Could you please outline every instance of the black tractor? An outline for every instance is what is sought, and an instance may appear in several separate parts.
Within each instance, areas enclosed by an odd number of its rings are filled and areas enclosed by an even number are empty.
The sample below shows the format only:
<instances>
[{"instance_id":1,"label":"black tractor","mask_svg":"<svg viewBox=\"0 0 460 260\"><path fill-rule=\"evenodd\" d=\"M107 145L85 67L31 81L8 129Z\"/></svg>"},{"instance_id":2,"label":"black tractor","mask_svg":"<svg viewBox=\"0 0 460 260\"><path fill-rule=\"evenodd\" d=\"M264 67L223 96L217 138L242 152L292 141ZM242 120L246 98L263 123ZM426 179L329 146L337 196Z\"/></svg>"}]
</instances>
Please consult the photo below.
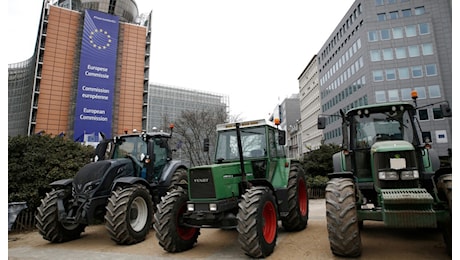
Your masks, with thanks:
<instances>
[{"instance_id":1,"label":"black tractor","mask_svg":"<svg viewBox=\"0 0 460 260\"><path fill-rule=\"evenodd\" d=\"M66 179L55 181L50 184L52 191L47 193L36 213L37 227L40 234L47 240L54 243L58 243L78 239L87 225L104 223L112 240L119 244L133 244L143 241L151 228L155 206L166 192L176 184L187 184L187 167L180 161L172 159L172 151L167 142L171 138L173 126L171 126L171 133L159 132L126 134L101 141L96 148L94 160L80 169L73 179Z\"/></svg>"}]
</instances>

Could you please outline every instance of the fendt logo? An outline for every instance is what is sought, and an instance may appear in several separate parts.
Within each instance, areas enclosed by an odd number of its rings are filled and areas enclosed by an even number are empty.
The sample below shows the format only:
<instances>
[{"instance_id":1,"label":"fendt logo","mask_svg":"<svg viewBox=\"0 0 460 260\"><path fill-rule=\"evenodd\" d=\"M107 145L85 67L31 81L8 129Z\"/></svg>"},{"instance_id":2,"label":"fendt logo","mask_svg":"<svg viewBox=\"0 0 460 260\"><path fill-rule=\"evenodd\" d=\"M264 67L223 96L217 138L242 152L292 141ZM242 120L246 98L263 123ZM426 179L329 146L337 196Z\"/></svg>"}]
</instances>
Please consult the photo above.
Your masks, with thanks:
<instances>
[{"instance_id":1,"label":"fendt logo","mask_svg":"<svg viewBox=\"0 0 460 260\"><path fill-rule=\"evenodd\" d=\"M209 182L209 178L197 178L193 180L195 183L207 183Z\"/></svg>"}]
</instances>

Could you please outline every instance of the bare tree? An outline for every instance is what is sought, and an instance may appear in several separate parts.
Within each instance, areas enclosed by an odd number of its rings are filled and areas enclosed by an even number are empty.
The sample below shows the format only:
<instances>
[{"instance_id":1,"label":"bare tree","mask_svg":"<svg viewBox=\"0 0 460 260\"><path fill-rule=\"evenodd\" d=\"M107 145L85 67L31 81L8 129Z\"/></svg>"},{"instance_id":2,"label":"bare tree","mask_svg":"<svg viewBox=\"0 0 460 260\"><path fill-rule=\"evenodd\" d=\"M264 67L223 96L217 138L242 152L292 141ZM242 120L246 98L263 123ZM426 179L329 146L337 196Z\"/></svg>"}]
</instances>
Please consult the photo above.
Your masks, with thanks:
<instances>
[{"instance_id":1,"label":"bare tree","mask_svg":"<svg viewBox=\"0 0 460 260\"><path fill-rule=\"evenodd\" d=\"M190 166L195 166L200 165L211 164L213 156L216 138L216 125L227 122L227 118L228 116L224 109L211 109L207 110L203 109L202 110L190 111L183 111L179 119L175 123L175 127L174 129L176 142L178 151L184 161L189 161ZM209 152L204 152L204 139L208 137L209 143Z\"/></svg>"}]
</instances>

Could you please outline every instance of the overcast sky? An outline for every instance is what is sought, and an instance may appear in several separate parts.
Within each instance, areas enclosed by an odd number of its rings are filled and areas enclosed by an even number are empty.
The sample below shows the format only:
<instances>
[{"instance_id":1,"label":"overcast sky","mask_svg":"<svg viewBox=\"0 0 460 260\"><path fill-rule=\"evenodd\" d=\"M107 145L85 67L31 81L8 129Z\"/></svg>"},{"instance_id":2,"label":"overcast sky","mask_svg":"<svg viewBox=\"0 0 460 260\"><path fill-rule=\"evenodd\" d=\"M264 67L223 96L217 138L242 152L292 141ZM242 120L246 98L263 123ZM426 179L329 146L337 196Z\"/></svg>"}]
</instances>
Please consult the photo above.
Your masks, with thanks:
<instances>
[{"instance_id":1,"label":"overcast sky","mask_svg":"<svg viewBox=\"0 0 460 260\"><path fill-rule=\"evenodd\" d=\"M298 78L312 57L316 54L355 0L329 0L317 1L295 0L280 1L268 0L173 0L164 1L138 0L139 13L153 12L152 30L150 82L185 88L212 92L230 96L230 114L237 115L244 119L252 119L267 118L277 104L298 91ZM8 63L23 61L32 56L36 37L42 0L29 0L25 1L8 0L8 21L15 26L8 26Z\"/></svg>"}]
</instances>

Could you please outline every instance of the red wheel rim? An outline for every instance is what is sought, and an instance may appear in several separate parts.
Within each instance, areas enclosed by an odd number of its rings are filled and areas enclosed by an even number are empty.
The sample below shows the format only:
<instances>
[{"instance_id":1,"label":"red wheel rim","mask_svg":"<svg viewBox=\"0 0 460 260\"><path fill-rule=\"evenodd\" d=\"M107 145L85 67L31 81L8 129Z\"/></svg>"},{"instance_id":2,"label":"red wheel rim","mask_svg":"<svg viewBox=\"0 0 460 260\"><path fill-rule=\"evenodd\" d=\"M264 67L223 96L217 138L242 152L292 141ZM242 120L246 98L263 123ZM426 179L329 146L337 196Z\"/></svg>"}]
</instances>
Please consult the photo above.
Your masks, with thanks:
<instances>
[{"instance_id":1,"label":"red wheel rim","mask_svg":"<svg viewBox=\"0 0 460 260\"><path fill-rule=\"evenodd\" d=\"M302 216L306 216L307 214L308 209L307 208L307 202L308 198L305 181L302 178L298 183L298 199L299 209Z\"/></svg>"},{"instance_id":2,"label":"red wheel rim","mask_svg":"<svg viewBox=\"0 0 460 260\"><path fill-rule=\"evenodd\" d=\"M179 219L186 210L186 204L184 204L180 209L176 218L176 227L177 233L182 240L188 240L192 239L196 231L196 228L181 226L180 227L179 220Z\"/></svg>"},{"instance_id":3,"label":"red wheel rim","mask_svg":"<svg viewBox=\"0 0 460 260\"><path fill-rule=\"evenodd\" d=\"M270 202L266 202L263 208L263 210L262 214L264 222L263 229L263 234L264 238L267 243L271 243L274 241L277 229L277 220L276 213L274 205Z\"/></svg>"}]
</instances>

